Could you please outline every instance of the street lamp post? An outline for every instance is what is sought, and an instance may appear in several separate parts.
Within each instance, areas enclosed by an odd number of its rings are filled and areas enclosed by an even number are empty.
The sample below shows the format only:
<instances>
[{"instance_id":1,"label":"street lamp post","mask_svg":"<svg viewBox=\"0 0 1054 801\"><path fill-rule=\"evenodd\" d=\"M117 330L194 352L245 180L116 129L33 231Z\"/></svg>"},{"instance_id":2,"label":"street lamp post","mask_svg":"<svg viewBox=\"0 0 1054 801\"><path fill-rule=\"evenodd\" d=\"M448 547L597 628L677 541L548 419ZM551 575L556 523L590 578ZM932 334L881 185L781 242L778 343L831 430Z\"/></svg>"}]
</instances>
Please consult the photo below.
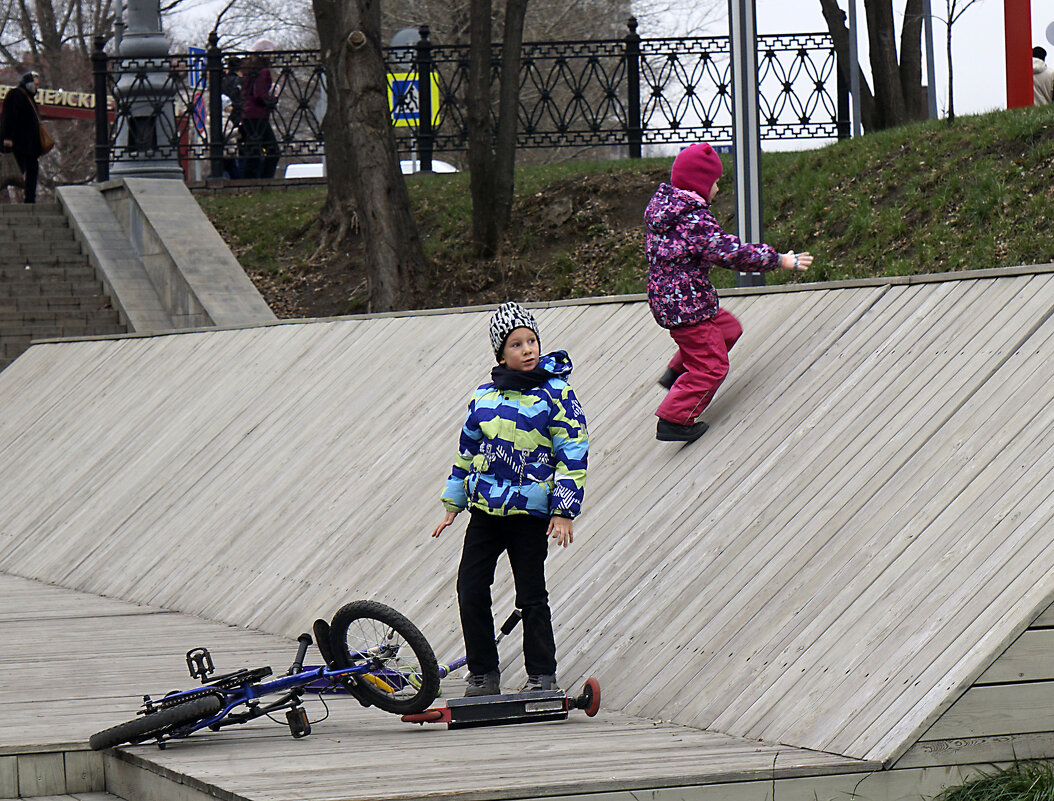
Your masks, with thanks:
<instances>
[{"instance_id":1,"label":"street lamp post","mask_svg":"<svg viewBox=\"0 0 1054 801\"><path fill-rule=\"evenodd\" d=\"M114 177L168 177L182 179L183 173L178 161L174 101L175 89L170 80L166 60L169 50L169 42L162 32L159 0L129 0L125 6L126 24L117 54L122 61L120 77L114 89L118 116L117 129L115 162L109 173Z\"/></svg>"}]
</instances>

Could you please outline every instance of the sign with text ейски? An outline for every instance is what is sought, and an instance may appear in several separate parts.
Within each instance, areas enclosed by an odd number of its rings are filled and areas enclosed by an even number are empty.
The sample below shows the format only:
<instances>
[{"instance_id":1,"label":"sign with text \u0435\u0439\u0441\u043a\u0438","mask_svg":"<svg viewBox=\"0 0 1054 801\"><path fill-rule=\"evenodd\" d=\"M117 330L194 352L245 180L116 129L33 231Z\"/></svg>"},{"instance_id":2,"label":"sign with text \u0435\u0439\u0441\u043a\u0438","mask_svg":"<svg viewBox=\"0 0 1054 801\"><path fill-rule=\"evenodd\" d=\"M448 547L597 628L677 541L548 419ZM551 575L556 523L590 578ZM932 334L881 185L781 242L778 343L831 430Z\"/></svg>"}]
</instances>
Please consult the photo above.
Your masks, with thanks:
<instances>
[{"instance_id":1,"label":"sign with text \u0435\u0439\u0441\u043a\u0438","mask_svg":"<svg viewBox=\"0 0 1054 801\"><path fill-rule=\"evenodd\" d=\"M95 103L95 95L90 92L71 91L60 89L49 89L39 88L35 97L41 117L45 119L52 119L93 118ZM12 85L0 84L0 102L6 96L8 92L18 87ZM109 107L113 109L114 103L113 98L109 98Z\"/></svg>"}]
</instances>

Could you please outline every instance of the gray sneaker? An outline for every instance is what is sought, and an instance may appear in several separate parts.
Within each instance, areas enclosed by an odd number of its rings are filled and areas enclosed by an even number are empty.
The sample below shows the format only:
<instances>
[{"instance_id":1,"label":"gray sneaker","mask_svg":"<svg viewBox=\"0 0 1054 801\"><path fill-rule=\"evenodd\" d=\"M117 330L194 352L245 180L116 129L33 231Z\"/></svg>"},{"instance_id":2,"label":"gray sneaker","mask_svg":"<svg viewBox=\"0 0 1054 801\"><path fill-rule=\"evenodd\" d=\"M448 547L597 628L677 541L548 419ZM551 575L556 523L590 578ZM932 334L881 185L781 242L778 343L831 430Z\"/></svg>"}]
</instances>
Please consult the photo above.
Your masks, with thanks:
<instances>
[{"instance_id":1,"label":"gray sneaker","mask_svg":"<svg viewBox=\"0 0 1054 801\"><path fill-rule=\"evenodd\" d=\"M464 697L470 697L496 695L500 694L500 674L497 670L483 674L477 674L469 673L467 680L468 685Z\"/></svg>"},{"instance_id":2,"label":"gray sneaker","mask_svg":"<svg viewBox=\"0 0 1054 801\"><path fill-rule=\"evenodd\" d=\"M528 676L527 681L521 691L525 692L534 691L554 691L559 689L555 675L551 674L533 674Z\"/></svg>"}]
</instances>

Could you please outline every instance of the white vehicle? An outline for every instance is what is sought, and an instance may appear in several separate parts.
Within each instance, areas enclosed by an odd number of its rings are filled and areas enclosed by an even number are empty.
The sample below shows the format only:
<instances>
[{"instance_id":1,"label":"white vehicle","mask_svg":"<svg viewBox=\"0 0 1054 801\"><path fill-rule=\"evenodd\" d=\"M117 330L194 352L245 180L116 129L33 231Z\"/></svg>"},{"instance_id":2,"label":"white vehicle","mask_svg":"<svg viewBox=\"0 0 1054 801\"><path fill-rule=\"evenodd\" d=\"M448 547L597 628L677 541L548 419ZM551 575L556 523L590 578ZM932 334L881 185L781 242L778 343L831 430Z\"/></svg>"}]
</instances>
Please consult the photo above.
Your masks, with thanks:
<instances>
[{"instance_id":1,"label":"white vehicle","mask_svg":"<svg viewBox=\"0 0 1054 801\"><path fill-rule=\"evenodd\" d=\"M310 163L295 163L287 165L284 175L285 179L306 178L320 178L325 177L325 166L323 162L314 162ZM400 166L402 174L409 175L420 171L420 160L400 160ZM436 173L455 173L460 171L455 167L444 161L432 160L432 171Z\"/></svg>"}]
</instances>

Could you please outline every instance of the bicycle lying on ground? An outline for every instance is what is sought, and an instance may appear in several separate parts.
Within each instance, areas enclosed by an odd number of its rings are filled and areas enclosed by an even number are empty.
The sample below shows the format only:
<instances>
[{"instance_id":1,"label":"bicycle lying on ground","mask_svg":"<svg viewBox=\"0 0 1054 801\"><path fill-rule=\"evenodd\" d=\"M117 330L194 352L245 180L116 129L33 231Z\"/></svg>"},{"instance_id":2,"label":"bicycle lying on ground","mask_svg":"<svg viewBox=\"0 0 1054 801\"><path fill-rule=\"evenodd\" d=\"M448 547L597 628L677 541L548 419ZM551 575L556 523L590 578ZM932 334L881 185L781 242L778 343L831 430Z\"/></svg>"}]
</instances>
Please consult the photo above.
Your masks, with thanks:
<instances>
[{"instance_id":1,"label":"bicycle lying on ground","mask_svg":"<svg viewBox=\"0 0 1054 801\"><path fill-rule=\"evenodd\" d=\"M157 699L146 696L137 718L92 735L88 742L93 750L154 740L163 749L169 740L183 738L205 728L215 731L285 710L290 733L297 738L311 734L311 723L301 702L305 694L349 693L361 703L399 715L424 711L439 694L440 672L431 646L417 627L397 611L379 602L356 601L339 608L330 623L318 619L314 625L314 641L327 665L315 667L302 666L313 637L302 633L294 662L285 675L265 682L272 673L271 667L250 668L211 678L215 670L211 655L205 647L189 651L186 657L191 677L201 679L202 686L190 690L170 692Z\"/></svg>"},{"instance_id":2,"label":"bicycle lying on ground","mask_svg":"<svg viewBox=\"0 0 1054 801\"><path fill-rule=\"evenodd\" d=\"M403 721L415 723L447 723L449 728L564 719L570 709L583 709L590 718L599 711L600 689L596 679L589 678L580 697L568 697L562 690L525 692L448 701L446 706L428 709L440 693L440 680L466 664L465 656L440 666L424 634L402 614L379 602L356 601L339 608L331 622L315 620L312 635L301 633L296 657L285 675L268 681L271 667L245 669L215 677L215 667L209 650L197 647L185 655L191 677L201 680L201 687L170 692L157 699L146 695L136 718L90 736L89 745L94 750L153 741L162 749L171 740L185 738L205 728L213 731L247 722L285 710L286 723L294 739L310 735L312 724L303 705L304 695L317 695L322 702L327 694L350 694L362 704L400 715ZM303 666L309 646L314 642L326 664L322 666ZM509 634L521 618L517 609L502 626L497 641Z\"/></svg>"}]
</instances>

